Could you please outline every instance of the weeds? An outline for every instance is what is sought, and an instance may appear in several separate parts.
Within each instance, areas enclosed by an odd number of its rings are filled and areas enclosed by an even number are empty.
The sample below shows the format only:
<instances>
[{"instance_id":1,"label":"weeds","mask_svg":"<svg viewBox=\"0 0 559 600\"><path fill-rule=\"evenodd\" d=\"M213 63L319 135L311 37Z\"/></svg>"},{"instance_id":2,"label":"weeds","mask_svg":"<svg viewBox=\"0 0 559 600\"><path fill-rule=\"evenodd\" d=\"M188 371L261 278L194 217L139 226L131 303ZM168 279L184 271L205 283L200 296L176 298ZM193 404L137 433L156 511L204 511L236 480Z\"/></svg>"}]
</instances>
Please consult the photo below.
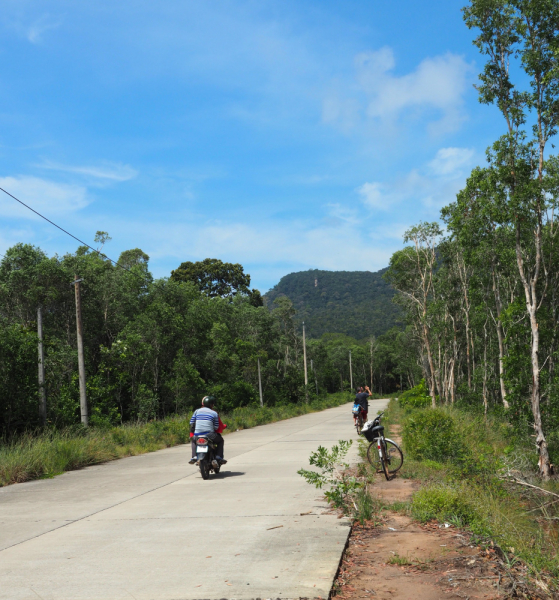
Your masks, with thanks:
<instances>
[{"instance_id":1,"label":"weeds","mask_svg":"<svg viewBox=\"0 0 559 600\"><path fill-rule=\"evenodd\" d=\"M390 557L387 562L387 564L397 565L400 566L404 566L411 565L412 563L407 557L401 556L397 553L395 553L394 556Z\"/></svg>"},{"instance_id":2,"label":"weeds","mask_svg":"<svg viewBox=\"0 0 559 600\"><path fill-rule=\"evenodd\" d=\"M355 499L355 519L363 526L368 521L373 520L374 515L379 513L379 503L372 498L367 486L365 486L358 490Z\"/></svg>"},{"instance_id":3,"label":"weeds","mask_svg":"<svg viewBox=\"0 0 559 600\"><path fill-rule=\"evenodd\" d=\"M401 409L396 402L392 402L387 415L391 421L403 421L403 443L407 458L400 476L423 480L424 486L413 495L410 511L413 517L423 523L433 519L470 530L479 542L494 543L501 551L506 561L523 560L534 573L545 573L559 579L559 547L557 521L548 519L558 517L559 504L549 504L553 498L529 489L521 488L504 480L504 475L513 471L521 475L523 480L532 482L536 472L531 456L531 449L512 435L510 425L498 415L476 415L457 408L444 407L435 409ZM557 491L557 482L549 482L544 485L550 491Z\"/></svg>"},{"instance_id":4,"label":"weeds","mask_svg":"<svg viewBox=\"0 0 559 600\"><path fill-rule=\"evenodd\" d=\"M133 423L111 428L89 428L75 427L64 430L47 430L35 435L28 433L8 443L0 444L0 486L55 476L64 472L128 456L132 456L186 443L190 434L190 414L144 423ZM228 425L227 432L254 427L260 425L330 408L347 402L348 394L336 394L305 404L297 404L273 407L249 407L239 408L221 417Z\"/></svg>"}]
</instances>

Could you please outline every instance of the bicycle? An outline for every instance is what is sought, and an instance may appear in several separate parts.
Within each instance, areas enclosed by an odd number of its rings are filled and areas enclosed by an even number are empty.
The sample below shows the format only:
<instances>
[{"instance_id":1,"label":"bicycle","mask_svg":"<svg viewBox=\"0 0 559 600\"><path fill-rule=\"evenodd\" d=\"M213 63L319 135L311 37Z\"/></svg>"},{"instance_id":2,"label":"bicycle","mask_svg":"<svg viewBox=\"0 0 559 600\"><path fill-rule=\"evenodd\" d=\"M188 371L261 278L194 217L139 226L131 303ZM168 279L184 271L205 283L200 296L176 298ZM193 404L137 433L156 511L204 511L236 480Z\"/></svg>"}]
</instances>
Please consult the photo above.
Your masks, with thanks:
<instances>
[{"instance_id":1,"label":"bicycle","mask_svg":"<svg viewBox=\"0 0 559 600\"><path fill-rule=\"evenodd\" d=\"M352 413L354 417L354 422L358 435L360 435L364 426L363 411L362 406L355 404L352 409Z\"/></svg>"},{"instance_id":2,"label":"bicycle","mask_svg":"<svg viewBox=\"0 0 559 600\"><path fill-rule=\"evenodd\" d=\"M384 437L384 427L380 423L382 417L384 413L383 411L372 421L367 422L363 428L362 433L367 440L371 442L367 450L367 458L371 465L376 468L377 473L383 472L387 480L392 479L403 464L404 460L403 452L398 445L393 440Z\"/></svg>"}]
</instances>

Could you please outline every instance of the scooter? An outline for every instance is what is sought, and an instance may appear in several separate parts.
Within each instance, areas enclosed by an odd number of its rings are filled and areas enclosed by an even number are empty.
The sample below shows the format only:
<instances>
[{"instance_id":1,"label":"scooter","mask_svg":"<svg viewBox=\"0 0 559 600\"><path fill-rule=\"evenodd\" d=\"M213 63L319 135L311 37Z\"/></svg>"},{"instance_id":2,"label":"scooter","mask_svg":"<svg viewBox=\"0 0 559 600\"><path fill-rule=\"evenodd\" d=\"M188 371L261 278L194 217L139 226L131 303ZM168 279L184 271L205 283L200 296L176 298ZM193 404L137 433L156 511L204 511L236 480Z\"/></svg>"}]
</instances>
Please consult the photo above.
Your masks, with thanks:
<instances>
[{"instance_id":1,"label":"scooter","mask_svg":"<svg viewBox=\"0 0 559 600\"><path fill-rule=\"evenodd\" d=\"M196 454L201 475L204 480L208 479L211 471L218 475L220 469L220 465L216 458L216 453L217 445L208 438L204 436L200 436L195 438L196 446Z\"/></svg>"}]
</instances>

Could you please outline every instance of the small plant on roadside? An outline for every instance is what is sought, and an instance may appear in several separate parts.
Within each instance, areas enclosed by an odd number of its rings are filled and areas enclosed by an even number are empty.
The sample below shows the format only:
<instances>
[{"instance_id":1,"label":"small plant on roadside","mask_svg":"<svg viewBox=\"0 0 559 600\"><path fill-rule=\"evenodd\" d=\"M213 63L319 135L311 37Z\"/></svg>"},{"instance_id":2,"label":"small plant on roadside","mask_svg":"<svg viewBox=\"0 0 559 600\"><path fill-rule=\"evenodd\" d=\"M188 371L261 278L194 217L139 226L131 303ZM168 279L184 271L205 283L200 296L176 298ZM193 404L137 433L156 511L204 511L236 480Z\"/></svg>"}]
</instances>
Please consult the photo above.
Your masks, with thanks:
<instances>
[{"instance_id":1,"label":"small plant on roadside","mask_svg":"<svg viewBox=\"0 0 559 600\"><path fill-rule=\"evenodd\" d=\"M410 560L406 557L405 556L401 556L397 553L395 553L394 556L390 557L387 562L387 564L391 564L401 566L411 565L412 564Z\"/></svg>"},{"instance_id":2,"label":"small plant on roadside","mask_svg":"<svg viewBox=\"0 0 559 600\"><path fill-rule=\"evenodd\" d=\"M368 521L372 520L375 513L378 513L379 505L378 501L375 501L369 492L369 491L366 485L357 491L354 501L355 505L355 518L362 526Z\"/></svg>"},{"instance_id":3,"label":"small plant on roadside","mask_svg":"<svg viewBox=\"0 0 559 600\"><path fill-rule=\"evenodd\" d=\"M328 501L337 508L341 508L347 513L349 502L363 485L357 478L348 474L349 465L343 461L353 442L341 440L329 450L321 446L316 451L311 453L309 460L309 464L318 468L319 472L301 469L297 472L309 483L320 489L328 487L324 494Z\"/></svg>"}]
</instances>

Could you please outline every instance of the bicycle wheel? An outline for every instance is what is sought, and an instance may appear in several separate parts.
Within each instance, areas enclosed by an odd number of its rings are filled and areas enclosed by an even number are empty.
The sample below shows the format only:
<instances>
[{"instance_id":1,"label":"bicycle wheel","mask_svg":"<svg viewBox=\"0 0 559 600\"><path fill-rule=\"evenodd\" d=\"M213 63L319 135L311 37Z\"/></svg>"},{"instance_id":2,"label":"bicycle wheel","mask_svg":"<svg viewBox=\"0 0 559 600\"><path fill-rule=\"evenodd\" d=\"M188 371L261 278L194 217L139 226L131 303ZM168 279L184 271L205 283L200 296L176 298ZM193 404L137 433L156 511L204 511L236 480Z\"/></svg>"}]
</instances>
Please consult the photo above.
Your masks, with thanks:
<instances>
[{"instance_id":1,"label":"bicycle wheel","mask_svg":"<svg viewBox=\"0 0 559 600\"><path fill-rule=\"evenodd\" d=\"M377 440L374 440L369 446L367 450L367 458L369 462L375 469L377 473L383 472L383 468L379 453L378 452L377 444Z\"/></svg>"},{"instance_id":2,"label":"bicycle wheel","mask_svg":"<svg viewBox=\"0 0 559 600\"><path fill-rule=\"evenodd\" d=\"M362 430L363 424L363 419L361 415L360 413L356 421L356 426L357 434L360 435Z\"/></svg>"},{"instance_id":3,"label":"bicycle wheel","mask_svg":"<svg viewBox=\"0 0 559 600\"><path fill-rule=\"evenodd\" d=\"M387 459L387 451L386 449L387 445L385 439L381 437L381 443L382 453L380 459L382 467L386 480L389 480L393 477L389 470L389 465Z\"/></svg>"},{"instance_id":4,"label":"bicycle wheel","mask_svg":"<svg viewBox=\"0 0 559 600\"><path fill-rule=\"evenodd\" d=\"M402 466L404 461L403 452L396 443L389 439L385 438L384 440L385 446L385 461L387 465L388 471L391 474L395 474Z\"/></svg>"}]
</instances>

